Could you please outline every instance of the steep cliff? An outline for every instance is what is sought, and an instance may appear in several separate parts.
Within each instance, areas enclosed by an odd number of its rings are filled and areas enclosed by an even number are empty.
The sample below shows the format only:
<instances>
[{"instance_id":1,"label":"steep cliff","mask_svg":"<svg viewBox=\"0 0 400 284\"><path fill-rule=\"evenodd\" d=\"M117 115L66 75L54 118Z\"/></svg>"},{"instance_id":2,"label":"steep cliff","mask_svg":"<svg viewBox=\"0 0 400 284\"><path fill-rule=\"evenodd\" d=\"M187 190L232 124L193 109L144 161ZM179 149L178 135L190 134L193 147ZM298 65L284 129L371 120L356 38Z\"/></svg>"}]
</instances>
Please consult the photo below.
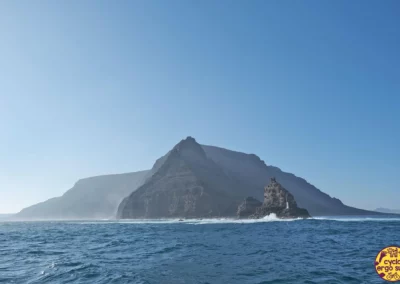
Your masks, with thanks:
<instances>
[{"instance_id":1,"label":"steep cliff","mask_svg":"<svg viewBox=\"0 0 400 284\"><path fill-rule=\"evenodd\" d=\"M239 206L237 212L237 216L240 218L245 218L255 214L257 208L262 206L262 202L252 197L247 197Z\"/></svg>"},{"instance_id":2,"label":"steep cliff","mask_svg":"<svg viewBox=\"0 0 400 284\"><path fill-rule=\"evenodd\" d=\"M345 205L338 199L330 196L317 188L304 179L293 174L285 172L274 166L269 166L255 154L248 154L213 146L202 145L207 157L213 160L228 176L233 177L243 186L242 190L248 193L244 196L251 196L259 200L263 200L263 191L261 190L269 181L274 176L284 188L287 188L294 197L299 206L307 209L312 216L347 215L379 215L380 213L372 211L363 210Z\"/></svg>"},{"instance_id":3,"label":"steep cliff","mask_svg":"<svg viewBox=\"0 0 400 284\"><path fill-rule=\"evenodd\" d=\"M234 216L240 197L236 195L239 190L238 185L229 177L210 159L208 159L202 147L192 138L188 137L176 145L168 154L162 164L156 163L153 170L153 175L148 179L144 185L123 200L119 207L117 217L120 218L132 218L201 217Z\"/></svg>"},{"instance_id":4,"label":"steep cliff","mask_svg":"<svg viewBox=\"0 0 400 284\"><path fill-rule=\"evenodd\" d=\"M164 156L158 159L149 173L146 181L139 189L124 200L119 207L117 217L122 218L192 217L234 216L244 198L251 196L259 200L263 200L263 193L262 189L271 177L275 176L284 188L288 188L299 207L307 209L312 216L325 215L372 215L377 213L350 207L343 204L339 199L333 198L318 189L303 179L272 166L268 166L257 155L237 152L213 146L200 145L193 138L189 137L180 142ZM246 202L242 215L246 214Z\"/></svg>"}]
</instances>

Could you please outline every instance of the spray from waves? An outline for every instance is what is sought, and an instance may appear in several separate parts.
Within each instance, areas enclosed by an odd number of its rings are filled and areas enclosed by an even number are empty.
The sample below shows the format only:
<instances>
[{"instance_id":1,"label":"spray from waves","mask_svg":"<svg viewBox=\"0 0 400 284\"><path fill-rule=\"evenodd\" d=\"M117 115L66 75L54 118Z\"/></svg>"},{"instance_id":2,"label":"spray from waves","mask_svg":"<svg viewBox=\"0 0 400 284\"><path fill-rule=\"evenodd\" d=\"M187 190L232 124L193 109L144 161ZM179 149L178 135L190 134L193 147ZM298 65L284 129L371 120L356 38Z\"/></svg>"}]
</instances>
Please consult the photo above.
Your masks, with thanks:
<instances>
[{"instance_id":1,"label":"spray from waves","mask_svg":"<svg viewBox=\"0 0 400 284\"><path fill-rule=\"evenodd\" d=\"M133 219L113 220L83 221L78 223L83 224L175 224L175 223L196 225L211 224L249 224L253 223L276 222L290 222L292 221L305 220L301 218L293 219L282 219L277 217L273 212L272 214L268 215L263 218L257 219L246 219L224 218L190 219ZM353 222L400 222L400 218L392 217L383 217L343 216L338 217L334 216L328 216L324 217L323 216L319 217L314 217L307 220L326 221Z\"/></svg>"},{"instance_id":2,"label":"spray from waves","mask_svg":"<svg viewBox=\"0 0 400 284\"><path fill-rule=\"evenodd\" d=\"M400 218L394 217L385 217L351 216L326 216L314 217L307 219L300 218L294 219L282 219L277 217L275 213L271 214L259 219L246 219L224 218L191 219L173 219L169 218L165 219L125 219L119 220L111 219L107 220L75 221L63 221L67 223L80 224L176 224L174 223L195 225L210 224L249 224L253 223L276 222L288 222L302 220L328 221L351 222L400 222Z\"/></svg>"},{"instance_id":3,"label":"spray from waves","mask_svg":"<svg viewBox=\"0 0 400 284\"><path fill-rule=\"evenodd\" d=\"M297 219L282 219L277 217L276 214L272 213L272 214L268 215L263 218L257 219L232 219L228 218L214 219L191 220L184 221L185 223L197 225L208 224L243 224L259 223L272 222L287 222L291 221L302 220L301 218Z\"/></svg>"},{"instance_id":4,"label":"spray from waves","mask_svg":"<svg viewBox=\"0 0 400 284\"><path fill-rule=\"evenodd\" d=\"M175 224L175 223L196 225L213 224L236 224L253 223L276 222L287 222L291 221L302 220L302 218L294 219L282 219L277 217L273 212L272 214L268 215L263 218L257 219L244 219L224 218L190 219L131 219L115 220L101 221L103 220L88 222L78 222L81 224L105 224L109 223L118 224Z\"/></svg>"}]
</instances>

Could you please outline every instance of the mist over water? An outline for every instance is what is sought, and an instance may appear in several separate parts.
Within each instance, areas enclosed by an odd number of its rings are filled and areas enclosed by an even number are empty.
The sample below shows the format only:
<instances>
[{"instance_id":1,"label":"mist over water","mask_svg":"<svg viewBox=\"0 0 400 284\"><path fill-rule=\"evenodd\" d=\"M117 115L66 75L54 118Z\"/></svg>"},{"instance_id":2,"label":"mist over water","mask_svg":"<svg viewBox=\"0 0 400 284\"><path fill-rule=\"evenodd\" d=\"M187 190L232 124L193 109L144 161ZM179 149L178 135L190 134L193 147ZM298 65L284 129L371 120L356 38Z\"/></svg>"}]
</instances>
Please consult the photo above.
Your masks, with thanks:
<instances>
[{"instance_id":1,"label":"mist over water","mask_svg":"<svg viewBox=\"0 0 400 284\"><path fill-rule=\"evenodd\" d=\"M383 283L375 271L373 263L377 253L385 246L398 243L398 233L400 229L400 218L392 218L377 220L351 218L296 220L278 220L271 216L263 220L204 219L200 220L151 220L36 222L0 222L0 283L65 283L69 282L86 283L346 283Z\"/></svg>"}]
</instances>

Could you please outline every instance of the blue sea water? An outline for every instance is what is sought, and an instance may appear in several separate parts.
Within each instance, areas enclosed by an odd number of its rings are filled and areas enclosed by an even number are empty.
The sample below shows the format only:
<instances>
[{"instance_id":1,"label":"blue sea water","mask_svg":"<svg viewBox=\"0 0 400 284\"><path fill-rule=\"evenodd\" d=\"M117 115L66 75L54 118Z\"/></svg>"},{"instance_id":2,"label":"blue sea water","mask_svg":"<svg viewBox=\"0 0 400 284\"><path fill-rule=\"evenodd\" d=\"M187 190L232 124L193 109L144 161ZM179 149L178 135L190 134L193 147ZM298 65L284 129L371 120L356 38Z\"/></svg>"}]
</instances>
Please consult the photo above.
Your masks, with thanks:
<instances>
[{"instance_id":1,"label":"blue sea water","mask_svg":"<svg viewBox=\"0 0 400 284\"><path fill-rule=\"evenodd\" d=\"M400 243L400 219L373 219L359 218L295 220L276 221L273 217L265 220L244 222L236 220L193 220L181 222L174 220L144 221L95 221L25 222L0 222L0 283L174 283L297 283L384 283L375 272L373 263L378 252L384 247Z\"/></svg>"}]
</instances>

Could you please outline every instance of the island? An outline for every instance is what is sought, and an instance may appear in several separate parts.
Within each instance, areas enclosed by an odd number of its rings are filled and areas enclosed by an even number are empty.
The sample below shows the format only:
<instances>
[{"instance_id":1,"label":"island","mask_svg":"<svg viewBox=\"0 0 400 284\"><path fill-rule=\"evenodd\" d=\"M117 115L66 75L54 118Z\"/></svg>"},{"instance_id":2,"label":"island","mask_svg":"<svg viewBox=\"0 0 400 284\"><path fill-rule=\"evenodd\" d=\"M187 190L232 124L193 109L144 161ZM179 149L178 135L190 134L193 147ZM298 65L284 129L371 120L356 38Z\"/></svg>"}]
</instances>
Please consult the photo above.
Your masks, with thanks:
<instances>
[{"instance_id":1,"label":"island","mask_svg":"<svg viewBox=\"0 0 400 284\"><path fill-rule=\"evenodd\" d=\"M260 218L271 211L281 218L301 216L308 216L299 208L306 208L311 216L382 216L386 213L363 210L345 205L338 199L329 195L302 178L272 165L268 165L257 155L235 151L215 146L200 144L192 137L188 136L155 161L152 168L140 171L83 178L78 181L62 195L28 207L8 218L15 220L44 220L115 219L202 218L250 218ZM268 190L262 190L274 176L271 188L277 186L278 191L269 197ZM279 190L278 181L286 190ZM274 194L280 198L274 199Z\"/></svg>"}]
</instances>

